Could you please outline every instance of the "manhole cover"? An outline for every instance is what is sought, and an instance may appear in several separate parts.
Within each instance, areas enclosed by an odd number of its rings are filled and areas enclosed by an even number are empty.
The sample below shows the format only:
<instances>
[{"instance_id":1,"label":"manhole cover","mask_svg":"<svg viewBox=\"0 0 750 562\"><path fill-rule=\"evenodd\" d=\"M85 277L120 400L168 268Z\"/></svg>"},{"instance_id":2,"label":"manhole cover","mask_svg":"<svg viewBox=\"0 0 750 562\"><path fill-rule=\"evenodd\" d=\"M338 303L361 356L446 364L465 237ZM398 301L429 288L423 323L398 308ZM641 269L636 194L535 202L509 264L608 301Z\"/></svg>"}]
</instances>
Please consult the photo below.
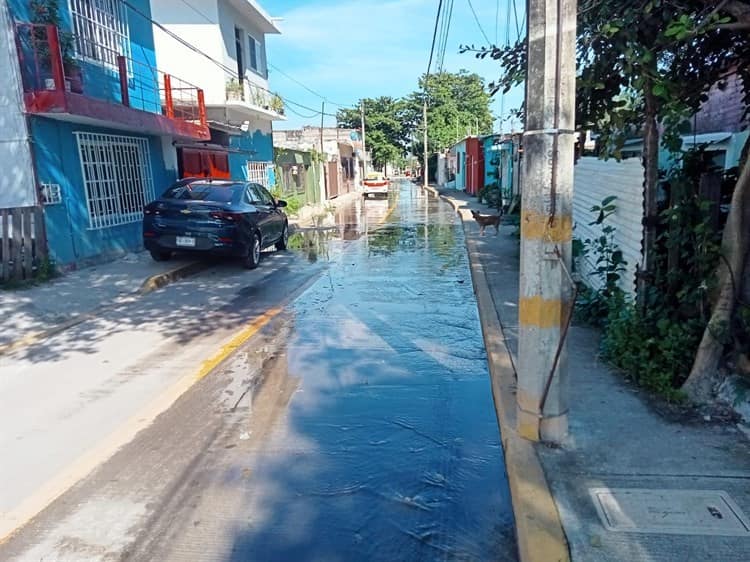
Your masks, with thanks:
<instances>
[{"instance_id":1,"label":"manhole cover","mask_svg":"<svg viewBox=\"0 0 750 562\"><path fill-rule=\"evenodd\" d=\"M619 489L597 488L589 490L603 524L607 530L619 532L631 532L677 534L739 536L750 536L750 525L747 518L725 491L646 489Z\"/></svg>"}]
</instances>

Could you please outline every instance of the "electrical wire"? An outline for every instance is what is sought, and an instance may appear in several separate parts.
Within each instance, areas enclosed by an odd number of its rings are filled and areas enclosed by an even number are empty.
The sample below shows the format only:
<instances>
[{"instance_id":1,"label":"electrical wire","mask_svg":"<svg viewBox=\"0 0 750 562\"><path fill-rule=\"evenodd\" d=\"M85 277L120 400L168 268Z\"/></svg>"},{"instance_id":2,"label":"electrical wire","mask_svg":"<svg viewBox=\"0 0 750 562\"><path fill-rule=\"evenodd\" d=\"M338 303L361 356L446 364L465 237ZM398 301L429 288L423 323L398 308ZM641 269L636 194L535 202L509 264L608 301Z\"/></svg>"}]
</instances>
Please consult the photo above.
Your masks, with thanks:
<instances>
[{"instance_id":1,"label":"electrical wire","mask_svg":"<svg viewBox=\"0 0 750 562\"><path fill-rule=\"evenodd\" d=\"M515 23L517 35L517 40L521 40L522 30L522 26L520 23L517 6L517 0L513 0L513 10L515 19Z\"/></svg>"},{"instance_id":2,"label":"electrical wire","mask_svg":"<svg viewBox=\"0 0 750 562\"><path fill-rule=\"evenodd\" d=\"M221 62L215 59L203 51L195 47L178 35L170 30L160 23L154 20L148 15L127 0L117 0L122 4L135 13L148 21L168 35L193 52L201 55L213 63L220 68L231 77L239 79L237 71L228 67ZM322 112L293 101L274 92L269 89L254 83L255 87L272 95L279 96L287 107L289 103L312 112L320 116ZM323 115L336 118L336 115L323 113ZM203 14L200 14L211 23L214 23ZM191 6L188 2L182 0L186 5ZM193 7L194 11L200 12Z\"/></svg>"},{"instance_id":3,"label":"electrical wire","mask_svg":"<svg viewBox=\"0 0 750 562\"><path fill-rule=\"evenodd\" d=\"M267 66L272 69L286 77L288 79L297 84L309 92L325 101L325 102L337 107L342 108L349 108L349 106L333 102L329 99L306 85L288 74L276 66L271 63L266 61Z\"/></svg>"},{"instance_id":4,"label":"electrical wire","mask_svg":"<svg viewBox=\"0 0 750 562\"><path fill-rule=\"evenodd\" d=\"M425 77L425 90L426 88L426 81L429 76L432 64L436 41L437 34L442 10L443 0L439 0L438 10L437 12L433 34L432 43L430 51L429 60L427 69Z\"/></svg>"},{"instance_id":5,"label":"electrical wire","mask_svg":"<svg viewBox=\"0 0 750 562\"><path fill-rule=\"evenodd\" d=\"M444 20L444 25L440 45L438 61L438 68L439 72L443 72L445 52L447 48L448 40L452 18L454 0L448 0L443 14Z\"/></svg>"},{"instance_id":6,"label":"electrical wire","mask_svg":"<svg viewBox=\"0 0 750 562\"><path fill-rule=\"evenodd\" d=\"M471 1L472 0L467 0L469 6L473 15L475 21L480 31L488 45L491 45L492 43L485 32L482 26L475 10Z\"/></svg>"}]
</instances>

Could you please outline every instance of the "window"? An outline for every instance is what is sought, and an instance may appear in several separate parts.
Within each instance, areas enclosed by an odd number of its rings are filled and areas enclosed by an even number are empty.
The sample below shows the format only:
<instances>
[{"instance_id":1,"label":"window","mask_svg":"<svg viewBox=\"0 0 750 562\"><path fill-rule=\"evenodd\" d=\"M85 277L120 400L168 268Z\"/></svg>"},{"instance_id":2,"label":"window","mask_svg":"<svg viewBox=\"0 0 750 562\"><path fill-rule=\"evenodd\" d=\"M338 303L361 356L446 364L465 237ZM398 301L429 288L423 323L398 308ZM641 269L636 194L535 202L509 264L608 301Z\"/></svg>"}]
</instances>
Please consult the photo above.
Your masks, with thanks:
<instances>
[{"instance_id":1,"label":"window","mask_svg":"<svg viewBox=\"0 0 750 562\"><path fill-rule=\"evenodd\" d=\"M244 79L245 71L243 56L242 35L242 30L236 27L234 28L235 40L235 53L237 65L237 70L240 84L242 84Z\"/></svg>"},{"instance_id":2,"label":"window","mask_svg":"<svg viewBox=\"0 0 750 562\"><path fill-rule=\"evenodd\" d=\"M216 202L225 203L231 203L235 200L235 196L243 187L239 184L225 184L195 183L191 182L184 185L177 185L172 187L165 192L162 197L172 199Z\"/></svg>"},{"instance_id":3,"label":"window","mask_svg":"<svg viewBox=\"0 0 750 562\"><path fill-rule=\"evenodd\" d=\"M130 49L129 32L124 5L118 0L69 0L75 39L76 52L80 57L100 62L117 69L117 56L130 56Z\"/></svg>"},{"instance_id":4,"label":"window","mask_svg":"<svg viewBox=\"0 0 750 562\"><path fill-rule=\"evenodd\" d=\"M247 164L248 178L247 176L248 181L260 184L267 189L270 184L269 177L270 179L270 171L273 167L273 162L264 162L248 161Z\"/></svg>"},{"instance_id":5,"label":"window","mask_svg":"<svg viewBox=\"0 0 750 562\"><path fill-rule=\"evenodd\" d=\"M147 138L76 132L76 136L82 171L89 219L89 228L99 229L141 221L143 207L155 198Z\"/></svg>"},{"instance_id":6,"label":"window","mask_svg":"<svg viewBox=\"0 0 750 562\"><path fill-rule=\"evenodd\" d=\"M248 43L249 47L248 51L249 55L249 65L251 69L260 74L264 74L262 60L262 44L253 37L248 34Z\"/></svg>"}]
</instances>

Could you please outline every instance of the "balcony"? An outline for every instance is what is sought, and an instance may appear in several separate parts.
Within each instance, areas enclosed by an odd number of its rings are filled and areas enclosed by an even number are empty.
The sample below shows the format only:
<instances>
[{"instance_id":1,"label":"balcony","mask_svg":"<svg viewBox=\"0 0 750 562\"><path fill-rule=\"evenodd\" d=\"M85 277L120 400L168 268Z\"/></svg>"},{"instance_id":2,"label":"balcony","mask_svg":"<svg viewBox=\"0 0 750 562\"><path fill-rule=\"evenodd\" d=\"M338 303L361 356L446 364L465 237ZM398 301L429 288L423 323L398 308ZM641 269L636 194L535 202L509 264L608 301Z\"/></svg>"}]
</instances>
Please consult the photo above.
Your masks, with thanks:
<instances>
[{"instance_id":1,"label":"balcony","mask_svg":"<svg viewBox=\"0 0 750 562\"><path fill-rule=\"evenodd\" d=\"M226 85L226 98L225 107L235 114L229 117L233 120L241 120L245 117L261 117L272 120L285 120L284 111L284 104L282 98L255 84L246 79L241 83L235 78L231 78Z\"/></svg>"},{"instance_id":2,"label":"balcony","mask_svg":"<svg viewBox=\"0 0 750 562\"><path fill-rule=\"evenodd\" d=\"M23 84L26 112L52 118L150 134L174 136L180 139L209 140L210 136L202 90L193 85L160 71L150 64L125 56L106 47L58 30L56 26L16 23L16 42ZM70 45L77 45L76 59L62 53L70 51Z\"/></svg>"}]
</instances>

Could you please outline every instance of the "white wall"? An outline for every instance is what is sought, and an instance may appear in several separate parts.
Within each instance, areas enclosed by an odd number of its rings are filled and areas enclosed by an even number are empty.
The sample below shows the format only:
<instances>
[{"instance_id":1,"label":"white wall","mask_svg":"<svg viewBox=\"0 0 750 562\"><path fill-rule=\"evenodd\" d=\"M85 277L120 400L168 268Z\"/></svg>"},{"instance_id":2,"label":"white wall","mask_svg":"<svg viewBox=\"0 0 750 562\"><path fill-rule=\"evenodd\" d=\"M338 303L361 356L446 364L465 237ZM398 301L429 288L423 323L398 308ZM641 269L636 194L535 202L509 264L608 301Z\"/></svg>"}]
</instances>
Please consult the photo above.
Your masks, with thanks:
<instances>
[{"instance_id":1,"label":"white wall","mask_svg":"<svg viewBox=\"0 0 750 562\"><path fill-rule=\"evenodd\" d=\"M611 160L605 161L592 157L580 158L575 168L573 205L574 237L583 240L600 236L600 229L596 226L588 226L597 216L589 210L595 205L600 205L602 200L611 195L618 196L613 203L616 207L616 212L604 223L616 227L615 242L619 247L627 264L627 271L621 276L620 287L634 298L636 289L636 267L642 262L642 234L644 170L639 159L634 158L619 162ZM596 281L586 275L593 266L594 256L589 256L588 260L579 260L577 266L583 280L591 286L595 286Z\"/></svg>"},{"instance_id":2,"label":"white wall","mask_svg":"<svg viewBox=\"0 0 750 562\"><path fill-rule=\"evenodd\" d=\"M224 58L221 33L218 26L219 14L216 0L203 0L193 5L199 6L200 14L186 6L182 0L151 0L152 19L163 25L171 31L214 59L221 62ZM223 70L204 56L189 49L154 25L154 33L157 67L163 71L203 89L206 103L218 105L225 102L225 86L228 79ZM229 67L235 69L237 65Z\"/></svg>"},{"instance_id":3,"label":"white wall","mask_svg":"<svg viewBox=\"0 0 750 562\"><path fill-rule=\"evenodd\" d=\"M0 83L0 171L0 209L36 205L35 182L26 121L24 116L20 73L11 23L6 2L0 0L0 64L2 79Z\"/></svg>"},{"instance_id":4,"label":"white wall","mask_svg":"<svg viewBox=\"0 0 750 562\"><path fill-rule=\"evenodd\" d=\"M243 30L243 41L244 63L246 68L245 79L264 88L268 88L267 72L266 45L265 37L256 24L246 17L225 1L219 0L219 20L221 28L222 58L225 65L235 69L236 65L235 39L234 28L237 27ZM260 64L261 75L250 69L248 47L248 33L261 43Z\"/></svg>"}]
</instances>

